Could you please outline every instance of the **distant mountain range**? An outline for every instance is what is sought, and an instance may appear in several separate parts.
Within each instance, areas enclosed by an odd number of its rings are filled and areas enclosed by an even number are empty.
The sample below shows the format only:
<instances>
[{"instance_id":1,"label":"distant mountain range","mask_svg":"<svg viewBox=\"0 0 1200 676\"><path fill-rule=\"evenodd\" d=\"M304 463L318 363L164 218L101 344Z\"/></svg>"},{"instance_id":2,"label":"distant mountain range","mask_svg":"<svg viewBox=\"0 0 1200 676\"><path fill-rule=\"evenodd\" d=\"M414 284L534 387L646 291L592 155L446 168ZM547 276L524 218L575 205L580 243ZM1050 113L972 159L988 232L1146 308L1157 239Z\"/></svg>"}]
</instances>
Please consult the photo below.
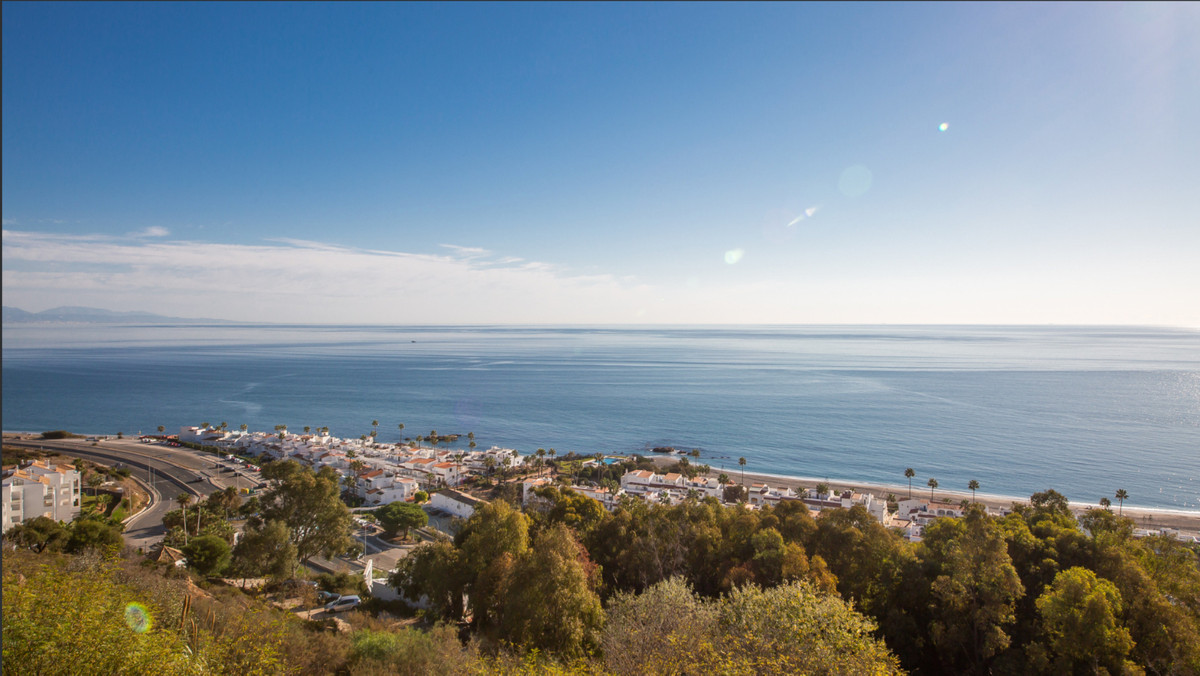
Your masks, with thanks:
<instances>
[{"instance_id":1,"label":"distant mountain range","mask_svg":"<svg viewBox=\"0 0 1200 676\"><path fill-rule=\"evenodd\" d=\"M89 323L112 324L148 324L193 323L197 322L208 323L232 323L225 320L169 317L145 312L121 312L89 307L60 307L34 313L13 307L2 306L2 320L3 324L28 323Z\"/></svg>"}]
</instances>

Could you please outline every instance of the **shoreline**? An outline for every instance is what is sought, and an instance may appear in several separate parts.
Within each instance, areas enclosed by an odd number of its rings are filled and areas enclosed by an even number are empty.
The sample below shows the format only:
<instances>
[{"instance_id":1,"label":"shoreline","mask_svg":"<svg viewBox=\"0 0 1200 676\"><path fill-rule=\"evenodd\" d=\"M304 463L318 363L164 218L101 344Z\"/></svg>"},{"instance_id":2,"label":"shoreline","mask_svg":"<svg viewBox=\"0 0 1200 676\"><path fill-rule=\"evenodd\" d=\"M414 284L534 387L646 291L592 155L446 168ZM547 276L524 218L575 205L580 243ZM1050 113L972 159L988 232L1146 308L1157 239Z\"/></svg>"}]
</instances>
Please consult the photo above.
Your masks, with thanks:
<instances>
[{"instance_id":1,"label":"shoreline","mask_svg":"<svg viewBox=\"0 0 1200 676\"><path fill-rule=\"evenodd\" d=\"M872 493L881 498L890 493L902 498L910 492L907 484L880 483L867 481L785 475L758 471L744 473L747 482L765 483L776 487L811 488L820 483L828 483L830 487ZM1200 536L1200 510L1192 510L1131 505L1127 508L1137 527L1148 529L1170 528L1179 530L1184 534ZM977 492L973 497L970 491L938 487L933 495L952 501L973 500L991 508L1010 508L1013 503L1029 504L1029 497ZM42 433L3 430L3 438L23 438L33 441L40 439ZM679 461L683 456L673 454L648 456L656 465L665 466ZM724 473L737 483L743 474L739 469L710 470L708 475L714 477ZM1100 505L1072 502L1069 509L1077 514ZM913 485L912 492L913 498L920 498L929 487ZM105 434L77 434L82 438L91 436L104 437L113 436ZM1116 506L1118 512L1124 513L1120 506Z\"/></svg>"},{"instance_id":2,"label":"shoreline","mask_svg":"<svg viewBox=\"0 0 1200 676\"><path fill-rule=\"evenodd\" d=\"M907 484L890 484L862 481L805 477L746 471L745 482L765 483L774 487L809 488L825 482L835 489L849 489L860 492L872 493L882 498L891 493L902 499L907 496L909 489ZM1200 535L1200 511L1151 507L1128 506L1124 508L1135 523L1135 527L1149 529L1172 528L1180 531L1184 535ZM974 496L976 502L991 508L1010 508L1013 503L1029 504L1029 496L1021 497L979 492ZM950 501L973 500L970 491L946 489L938 487L933 495ZM741 472L737 470L718 470L710 469L709 476L717 476L722 472L726 474L736 483L740 483ZM1071 502L1069 508L1078 515L1090 508L1099 508L1099 505ZM661 457L652 458L657 465L664 466L678 461L679 456ZM928 487L912 485L912 498L921 498L923 493L928 492ZM1113 505L1112 509L1121 512L1120 505Z\"/></svg>"}]
</instances>

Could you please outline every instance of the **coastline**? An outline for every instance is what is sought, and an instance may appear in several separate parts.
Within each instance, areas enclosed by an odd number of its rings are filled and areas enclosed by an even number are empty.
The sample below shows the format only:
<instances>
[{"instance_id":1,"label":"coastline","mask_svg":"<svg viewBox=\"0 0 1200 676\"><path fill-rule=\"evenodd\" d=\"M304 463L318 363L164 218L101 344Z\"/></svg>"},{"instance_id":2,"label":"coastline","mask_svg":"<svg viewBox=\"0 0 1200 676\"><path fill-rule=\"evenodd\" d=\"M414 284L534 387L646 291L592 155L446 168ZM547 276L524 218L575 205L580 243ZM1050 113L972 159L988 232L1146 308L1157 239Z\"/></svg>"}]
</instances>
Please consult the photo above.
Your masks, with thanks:
<instances>
[{"instance_id":1,"label":"coastline","mask_svg":"<svg viewBox=\"0 0 1200 676\"><path fill-rule=\"evenodd\" d=\"M745 471L745 482L765 483L774 487L811 488L820 483L828 483L832 489L849 489L858 492L872 493L881 498L892 492L901 499L908 497L908 484L889 484L850 480L804 477ZM1127 505L1123 510L1126 516L1133 518L1137 528L1151 529L1170 528L1178 530L1184 535L1200 535L1200 511L1195 511ZM1029 496L1020 497L978 492L974 497L975 501L990 508L1010 508L1014 503L1029 504ZM956 502L963 499L972 500L971 491L939 488L933 494L938 497ZM1077 514L1100 506L1072 502L1069 507ZM664 466L678 461L679 456L653 457L657 465ZM920 498L929 491L927 486L913 484L912 489L913 498ZM739 470L724 469L725 473L736 483L740 483L742 474ZM722 471L710 469L709 476L718 476ZM1112 509L1122 511L1117 504Z\"/></svg>"}]
</instances>

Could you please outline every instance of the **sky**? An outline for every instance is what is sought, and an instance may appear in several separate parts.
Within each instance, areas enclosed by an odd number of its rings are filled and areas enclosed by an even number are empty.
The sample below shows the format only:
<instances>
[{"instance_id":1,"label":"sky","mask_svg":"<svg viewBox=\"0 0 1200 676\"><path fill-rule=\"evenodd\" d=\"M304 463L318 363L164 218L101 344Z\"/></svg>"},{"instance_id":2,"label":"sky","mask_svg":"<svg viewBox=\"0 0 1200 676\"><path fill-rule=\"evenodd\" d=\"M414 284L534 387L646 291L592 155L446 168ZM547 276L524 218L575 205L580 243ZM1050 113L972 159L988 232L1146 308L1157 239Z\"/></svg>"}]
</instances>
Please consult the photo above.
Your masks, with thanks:
<instances>
[{"instance_id":1,"label":"sky","mask_svg":"<svg viewBox=\"0 0 1200 676\"><path fill-rule=\"evenodd\" d=\"M1200 4L1103 3L759 4L5 3L3 7L3 303L31 311L74 305L179 316L269 322L428 324L1114 324L1200 326Z\"/></svg>"}]
</instances>

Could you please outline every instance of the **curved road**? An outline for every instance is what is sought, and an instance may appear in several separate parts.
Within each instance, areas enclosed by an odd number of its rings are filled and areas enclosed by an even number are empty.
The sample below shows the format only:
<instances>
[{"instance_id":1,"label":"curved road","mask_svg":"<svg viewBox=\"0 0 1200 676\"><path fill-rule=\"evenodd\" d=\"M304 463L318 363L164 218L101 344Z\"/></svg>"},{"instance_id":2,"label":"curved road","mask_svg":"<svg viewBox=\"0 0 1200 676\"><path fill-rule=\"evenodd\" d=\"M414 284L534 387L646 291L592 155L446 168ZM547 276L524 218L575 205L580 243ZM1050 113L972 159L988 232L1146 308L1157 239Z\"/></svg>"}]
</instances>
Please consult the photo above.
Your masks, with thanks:
<instances>
[{"instance_id":1,"label":"curved road","mask_svg":"<svg viewBox=\"0 0 1200 676\"><path fill-rule=\"evenodd\" d=\"M64 440L15 440L5 439L4 445L48 450L108 465L121 463L129 468L134 476L152 487L154 501L151 507L128 523L124 535L127 545L145 550L165 535L162 519L167 512L176 508L175 498L183 492L201 498L219 489L208 481L194 482L208 477L210 473L205 471L202 458L173 453L158 453L164 447L148 447L137 442L107 441L92 447L91 442ZM212 467L211 459L206 466Z\"/></svg>"}]
</instances>

